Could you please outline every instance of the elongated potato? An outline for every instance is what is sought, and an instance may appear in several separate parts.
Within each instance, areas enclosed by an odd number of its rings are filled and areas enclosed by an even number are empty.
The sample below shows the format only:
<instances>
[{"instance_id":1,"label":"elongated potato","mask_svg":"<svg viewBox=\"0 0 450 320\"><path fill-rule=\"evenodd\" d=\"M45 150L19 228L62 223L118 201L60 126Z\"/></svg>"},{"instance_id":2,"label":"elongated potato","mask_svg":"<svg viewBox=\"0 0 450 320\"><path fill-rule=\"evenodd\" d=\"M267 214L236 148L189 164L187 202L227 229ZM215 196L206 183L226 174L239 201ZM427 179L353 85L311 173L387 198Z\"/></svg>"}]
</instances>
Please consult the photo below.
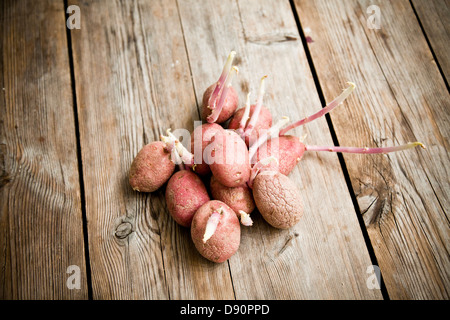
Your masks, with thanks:
<instances>
[{"instance_id":1,"label":"elongated potato","mask_svg":"<svg viewBox=\"0 0 450 320\"><path fill-rule=\"evenodd\" d=\"M132 163L129 174L129 182L131 186L135 191L144 192L153 192L160 188L171 176L175 169L175 165L170 156L170 153L165 150L165 143L159 141L155 141L144 146L138 153Z\"/></svg>"}]
</instances>

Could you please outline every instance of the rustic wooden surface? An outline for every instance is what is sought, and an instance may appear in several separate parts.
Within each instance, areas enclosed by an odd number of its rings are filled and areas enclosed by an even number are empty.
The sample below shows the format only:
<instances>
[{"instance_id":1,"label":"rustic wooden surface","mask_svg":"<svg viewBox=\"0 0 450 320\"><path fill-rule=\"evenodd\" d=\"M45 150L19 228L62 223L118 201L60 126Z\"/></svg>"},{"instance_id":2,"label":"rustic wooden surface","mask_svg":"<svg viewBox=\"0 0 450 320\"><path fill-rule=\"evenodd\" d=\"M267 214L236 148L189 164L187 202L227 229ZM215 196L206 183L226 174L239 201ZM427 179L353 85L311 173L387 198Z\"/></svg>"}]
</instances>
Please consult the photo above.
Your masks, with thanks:
<instances>
[{"instance_id":1,"label":"rustic wooden surface","mask_svg":"<svg viewBox=\"0 0 450 320\"><path fill-rule=\"evenodd\" d=\"M81 200L72 94L63 2L50 1L34 2L24 1L2 1L0 12L1 21L0 52L0 199L0 299L84 299L88 297L83 235ZM66 272L71 264L80 267L81 289L69 290L65 284L69 276Z\"/></svg>"},{"instance_id":2,"label":"rustic wooden surface","mask_svg":"<svg viewBox=\"0 0 450 320\"><path fill-rule=\"evenodd\" d=\"M449 130L449 95L438 69L432 61L432 56L408 1L380 2L361 1L357 2L296 1L297 8L302 26L311 29L310 35L314 40L309 46L316 68L321 87L328 101L342 89L334 79L349 79L360 85L346 107L330 115L340 145L386 146L416 141L424 142L428 149L372 157L345 155L345 161L360 210L363 216L389 295L393 299L447 298L450 284L448 222L447 212L449 196L448 148ZM376 3L381 9L381 29L376 31L367 28L364 12L369 5Z\"/></svg>"},{"instance_id":3,"label":"rustic wooden surface","mask_svg":"<svg viewBox=\"0 0 450 320\"><path fill-rule=\"evenodd\" d=\"M440 71L444 74L448 86L448 82L450 75L450 56L448 53L448 44L450 40L450 0L412 0L413 7L416 12L417 16L436 57L437 61L435 61L442 71Z\"/></svg>"},{"instance_id":4,"label":"rustic wooden surface","mask_svg":"<svg viewBox=\"0 0 450 320\"><path fill-rule=\"evenodd\" d=\"M447 33L448 1L255 1L200 1L188 0L150 1L40 1L4 1L1 6L0 115L0 217L2 237L0 241L0 298L5 299L406 299L449 299L450 278L448 205L450 196L449 175L449 113ZM255 225L242 230L240 251L225 263L213 264L200 257L192 243L189 230L178 226L167 213L163 189L151 194L136 193L128 186L127 175L132 160L142 146L158 138L167 128L192 130L199 117L199 105L204 89L216 80L229 50L236 50L239 73L234 85L242 102L250 89L255 98L261 76L268 74L265 103L276 119L288 115L293 121L316 111L339 94L349 80L358 84L354 94L328 117L294 130L295 135L307 134L307 143L321 145L390 146L420 139L428 148L386 155L338 155L330 153L308 153L290 176L301 190L306 212L301 222L289 230L277 230L267 225L256 211L254 215ZM81 30L65 30L66 5L80 6ZM77 264L81 270L81 289L68 289L66 267ZM367 7L375 3L380 9L381 29L367 28ZM381 289L368 288L369 266L379 265L383 281Z\"/></svg>"}]
</instances>

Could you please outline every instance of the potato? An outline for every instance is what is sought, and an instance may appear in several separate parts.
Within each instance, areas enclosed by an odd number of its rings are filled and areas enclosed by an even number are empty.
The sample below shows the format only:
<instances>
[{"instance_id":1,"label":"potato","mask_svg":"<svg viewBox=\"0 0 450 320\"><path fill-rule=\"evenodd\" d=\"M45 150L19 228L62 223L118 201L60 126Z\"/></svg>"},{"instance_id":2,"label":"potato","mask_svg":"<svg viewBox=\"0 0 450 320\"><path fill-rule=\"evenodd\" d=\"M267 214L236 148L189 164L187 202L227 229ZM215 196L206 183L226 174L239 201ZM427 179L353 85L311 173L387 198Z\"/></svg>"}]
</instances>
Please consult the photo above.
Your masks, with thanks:
<instances>
[{"instance_id":1,"label":"potato","mask_svg":"<svg viewBox=\"0 0 450 320\"><path fill-rule=\"evenodd\" d=\"M218 123L223 123L229 119L235 112L237 108L238 104L238 96L234 88L230 85L226 98L219 116L215 122ZM208 101L216 86L216 83L214 83L205 90L202 101L202 109L201 116L203 121L206 121L207 117L211 114L211 109L208 108Z\"/></svg>"},{"instance_id":2,"label":"potato","mask_svg":"<svg viewBox=\"0 0 450 320\"><path fill-rule=\"evenodd\" d=\"M210 200L209 195L202 181L194 172L187 170L182 170L175 173L170 179L167 185L165 195L166 202L169 212L175 221L182 226L187 227L191 226L192 218L199 207Z\"/></svg>"},{"instance_id":3,"label":"potato","mask_svg":"<svg viewBox=\"0 0 450 320\"><path fill-rule=\"evenodd\" d=\"M213 174L220 183L228 187L237 187L249 181L251 168L250 165L248 151L247 147L243 141L236 132L229 130L224 130L216 133L210 143L205 150L207 161Z\"/></svg>"},{"instance_id":4,"label":"potato","mask_svg":"<svg viewBox=\"0 0 450 320\"><path fill-rule=\"evenodd\" d=\"M263 218L271 225L276 228L283 229L287 229L293 226L299 221L303 214L303 205L300 194L295 184L286 176L279 172L271 171L263 171L257 175L253 183L253 194L256 205Z\"/></svg>"},{"instance_id":5,"label":"potato","mask_svg":"<svg viewBox=\"0 0 450 320\"><path fill-rule=\"evenodd\" d=\"M199 208L195 214L191 226L191 237L196 248L202 256L211 261L218 263L224 262L237 252L240 244L240 223L234 211L222 201L213 200L206 203ZM217 226L214 232L210 238L204 241L204 237L208 222L211 222L211 215L219 216Z\"/></svg>"},{"instance_id":6,"label":"potato","mask_svg":"<svg viewBox=\"0 0 450 320\"><path fill-rule=\"evenodd\" d=\"M249 215L255 209L255 205L251 191L247 184L245 183L239 186L230 188L223 185L212 175L210 182L210 186L212 197L213 199L222 201L232 208L239 218L241 216L238 212L243 211Z\"/></svg>"},{"instance_id":7,"label":"potato","mask_svg":"<svg viewBox=\"0 0 450 320\"><path fill-rule=\"evenodd\" d=\"M289 175L289 174L301 159L305 151L305 145L301 142L298 137L288 135L286 136L282 136L270 139L257 150L256 155L256 162L273 155L278 161L278 166L275 161L262 169L262 171L278 171L285 175Z\"/></svg>"},{"instance_id":8,"label":"potato","mask_svg":"<svg viewBox=\"0 0 450 320\"><path fill-rule=\"evenodd\" d=\"M171 158L171 154L165 150L165 143L159 141L155 141L144 146L138 153L132 163L129 174L129 182L131 186L135 191L144 192L153 192L160 188L171 176L175 169L175 165Z\"/></svg>"}]
</instances>

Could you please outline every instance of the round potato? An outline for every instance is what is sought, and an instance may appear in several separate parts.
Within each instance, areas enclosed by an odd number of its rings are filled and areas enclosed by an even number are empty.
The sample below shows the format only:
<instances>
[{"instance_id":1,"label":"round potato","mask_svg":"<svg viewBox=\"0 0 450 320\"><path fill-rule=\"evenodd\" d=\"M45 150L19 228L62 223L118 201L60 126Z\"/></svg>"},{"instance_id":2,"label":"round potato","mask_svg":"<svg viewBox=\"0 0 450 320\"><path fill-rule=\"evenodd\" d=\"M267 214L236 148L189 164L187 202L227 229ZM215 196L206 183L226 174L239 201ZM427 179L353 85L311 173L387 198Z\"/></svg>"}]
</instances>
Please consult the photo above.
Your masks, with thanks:
<instances>
[{"instance_id":1,"label":"round potato","mask_svg":"<svg viewBox=\"0 0 450 320\"><path fill-rule=\"evenodd\" d=\"M293 226L299 221L303 214L303 205L300 194L295 184L286 176L279 172L271 171L263 171L256 176L253 185L253 194L256 205L263 218L271 225L276 228L283 229L287 229Z\"/></svg>"},{"instance_id":2,"label":"round potato","mask_svg":"<svg viewBox=\"0 0 450 320\"><path fill-rule=\"evenodd\" d=\"M210 182L210 186L212 198L216 200L219 200L225 203L234 210L238 217L240 217L239 211L243 211L249 215L255 208L255 204L253 198L252 193L250 189L246 183L236 187L227 187L223 185L212 175Z\"/></svg>"},{"instance_id":3,"label":"round potato","mask_svg":"<svg viewBox=\"0 0 450 320\"><path fill-rule=\"evenodd\" d=\"M169 212L175 221L182 226L186 227L190 226L194 215L198 208L210 200L207 190L200 178L193 172L188 170L182 170L175 173L170 179L167 185L165 195L166 202Z\"/></svg>"},{"instance_id":4,"label":"round potato","mask_svg":"<svg viewBox=\"0 0 450 320\"><path fill-rule=\"evenodd\" d=\"M216 123L223 123L233 116L237 108L238 104L238 95L233 87L229 87L229 89L219 116L216 121ZM215 82L205 90L202 101L202 109L201 116L203 121L206 121L207 117L211 114L211 109L208 108L208 101L215 88L216 84Z\"/></svg>"},{"instance_id":5,"label":"round potato","mask_svg":"<svg viewBox=\"0 0 450 320\"><path fill-rule=\"evenodd\" d=\"M196 248L202 256L211 261L218 263L224 262L237 252L240 244L240 223L234 211L222 201L213 200L206 203L199 208L195 214L191 226L191 236ZM204 242L205 233L209 221L212 215L219 215L217 226L213 234Z\"/></svg>"},{"instance_id":6,"label":"round potato","mask_svg":"<svg viewBox=\"0 0 450 320\"><path fill-rule=\"evenodd\" d=\"M205 150L207 161L213 174L220 183L228 187L236 187L245 183L249 180L251 171L247 146L237 133L231 130L224 130L216 133L210 143Z\"/></svg>"}]
</instances>

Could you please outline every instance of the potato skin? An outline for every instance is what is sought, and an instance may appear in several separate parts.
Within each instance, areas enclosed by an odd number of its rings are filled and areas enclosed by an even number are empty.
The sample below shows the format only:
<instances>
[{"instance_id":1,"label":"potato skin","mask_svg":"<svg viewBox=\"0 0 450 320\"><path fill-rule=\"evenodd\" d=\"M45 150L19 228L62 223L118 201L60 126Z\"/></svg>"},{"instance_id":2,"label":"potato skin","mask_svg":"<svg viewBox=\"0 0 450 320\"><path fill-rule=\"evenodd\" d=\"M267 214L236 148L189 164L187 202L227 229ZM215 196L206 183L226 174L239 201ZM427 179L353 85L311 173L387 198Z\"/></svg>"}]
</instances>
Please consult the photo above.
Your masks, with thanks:
<instances>
[{"instance_id":1,"label":"potato skin","mask_svg":"<svg viewBox=\"0 0 450 320\"><path fill-rule=\"evenodd\" d=\"M197 249L202 256L211 261L218 263L224 262L237 252L240 244L240 223L234 211L227 205L221 201L213 200L201 206L196 212L192 221L191 230L191 237ZM221 207L224 209L215 233L203 244L203 238L205 231L207 222L212 213L220 208Z\"/></svg>"},{"instance_id":2,"label":"potato skin","mask_svg":"<svg viewBox=\"0 0 450 320\"><path fill-rule=\"evenodd\" d=\"M270 110L263 106L262 105L257 121L251 134L249 137L246 137L245 141L248 147L250 142L256 142L259 136L260 131L269 129L272 125L272 116ZM228 129L234 130L238 129L245 110L245 108L241 108L235 112L228 125ZM252 115L257 105L251 105L250 108L249 120ZM248 119L246 125L247 125L249 121Z\"/></svg>"},{"instance_id":3,"label":"potato skin","mask_svg":"<svg viewBox=\"0 0 450 320\"><path fill-rule=\"evenodd\" d=\"M205 123L195 128L191 136L191 151L194 155L195 165L193 169L196 173L203 176L209 174L211 171L208 164L204 161L203 157L203 153L206 147L210 142L213 136L219 131L224 131L223 127L216 123ZM196 144L201 145L201 154L199 154L199 150L195 149Z\"/></svg>"},{"instance_id":4,"label":"potato skin","mask_svg":"<svg viewBox=\"0 0 450 320\"><path fill-rule=\"evenodd\" d=\"M263 171L255 179L253 185L253 194L257 208L265 220L271 225L276 228L283 229L287 229L293 226L299 221L303 214L303 205L300 194L294 183L286 176L279 172L271 171Z\"/></svg>"},{"instance_id":5,"label":"potato skin","mask_svg":"<svg viewBox=\"0 0 450 320\"><path fill-rule=\"evenodd\" d=\"M182 170L175 173L170 179L167 185L165 195L166 202L169 212L175 221L180 225L186 227L190 226L195 213L202 205L210 200L209 195L202 181L194 172L187 170Z\"/></svg>"},{"instance_id":6,"label":"potato skin","mask_svg":"<svg viewBox=\"0 0 450 320\"><path fill-rule=\"evenodd\" d=\"M223 123L229 119L235 112L237 108L238 104L238 96L234 88L231 86L229 90L225 99L223 107L219 116L215 123ZM211 113L211 111L208 107L208 101L210 97L214 90L216 83L214 83L205 90L202 100L202 108L201 117L204 122L206 119Z\"/></svg>"},{"instance_id":7,"label":"potato skin","mask_svg":"<svg viewBox=\"0 0 450 320\"><path fill-rule=\"evenodd\" d=\"M239 218L239 211L241 210L249 214L255 209L255 205L252 193L249 187L245 183L237 187L227 187L223 185L212 175L210 182L210 188L213 199L222 201L232 208Z\"/></svg>"},{"instance_id":8,"label":"potato skin","mask_svg":"<svg viewBox=\"0 0 450 320\"><path fill-rule=\"evenodd\" d=\"M250 177L251 168L249 158L248 150L246 145L236 132L229 130L225 130L216 133L207 148L211 150L210 154L206 155L211 171L220 183L228 187L237 187L248 181Z\"/></svg>"},{"instance_id":9,"label":"potato skin","mask_svg":"<svg viewBox=\"0 0 450 320\"><path fill-rule=\"evenodd\" d=\"M160 141L155 141L144 146L137 154L131 165L129 173L129 182L131 186L135 191L144 192L153 192L160 188L171 176L175 169L175 165L170 156L170 153L165 150L165 144Z\"/></svg>"},{"instance_id":10,"label":"potato skin","mask_svg":"<svg viewBox=\"0 0 450 320\"><path fill-rule=\"evenodd\" d=\"M288 135L277 137L269 140L256 151L256 162L270 156L274 156L278 161L278 167L276 162L272 162L267 166L262 169L262 171L278 171L285 175L289 175L290 173L301 159L305 151L305 145L300 141L298 137Z\"/></svg>"}]
</instances>

